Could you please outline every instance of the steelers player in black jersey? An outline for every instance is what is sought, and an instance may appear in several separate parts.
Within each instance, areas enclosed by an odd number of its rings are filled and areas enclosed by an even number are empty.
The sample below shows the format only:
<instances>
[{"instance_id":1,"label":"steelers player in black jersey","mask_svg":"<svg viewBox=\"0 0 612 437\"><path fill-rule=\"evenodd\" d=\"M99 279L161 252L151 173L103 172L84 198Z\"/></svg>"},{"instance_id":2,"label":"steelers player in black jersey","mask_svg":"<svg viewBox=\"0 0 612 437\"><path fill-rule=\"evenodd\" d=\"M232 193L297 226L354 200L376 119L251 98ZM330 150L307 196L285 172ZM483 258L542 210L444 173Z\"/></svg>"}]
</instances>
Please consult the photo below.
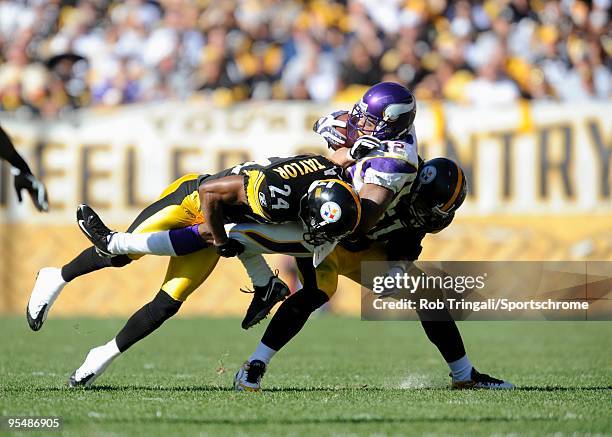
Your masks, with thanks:
<instances>
[{"instance_id":1,"label":"steelers player in black jersey","mask_svg":"<svg viewBox=\"0 0 612 437\"><path fill-rule=\"evenodd\" d=\"M26 190L29 194L37 210L43 212L48 212L48 203L47 192L44 184L35 177L26 162L16 150L8 134L0 126L0 158L6 160L12 167L12 172L14 175L14 186L19 202L22 202L22 191Z\"/></svg>"},{"instance_id":2,"label":"steelers player in black jersey","mask_svg":"<svg viewBox=\"0 0 612 437\"><path fill-rule=\"evenodd\" d=\"M361 267L363 261L416 261L422 250L421 243L426 234L439 232L451 223L457 210L463 203L467 190L466 180L462 169L453 161L446 158L437 158L421 163L416 180L408 193L398 198L372 228L365 233L354 233L342 240L337 248L316 268L305 258L295 258L303 280L303 288L292 295L282 303L268 325L259 345L235 376L234 386L236 390L256 391L260 389L261 380L272 357L301 330L311 313L328 301L336 293L339 274L361 284ZM445 309L431 311L421 309L417 312L427 336L440 352L451 370L453 388L509 389L515 387L510 383L476 371L468 359L460 333L450 313Z\"/></svg>"},{"instance_id":3,"label":"steelers player in black jersey","mask_svg":"<svg viewBox=\"0 0 612 437\"><path fill-rule=\"evenodd\" d=\"M174 182L164 190L159 199L144 210L129 227L129 233L147 233L168 230L175 255L182 255L180 248L186 245L200 244L201 250L181 256L172 256L161 288L155 297L132 316L118 335L106 344L91 350L82 366L74 372L70 379L71 386L88 386L99 376L115 357L158 328L166 320L175 314L190 294L201 285L210 274L221 256L234 256L240 253L242 247L227 239L223 223L247 222L278 223L302 220L310 238L323 240L339 238L353 231L359 223L361 212L359 197L342 178L342 168L323 156L313 155L301 155L288 158L272 158L259 162L248 162L225 170L214 175L186 175ZM107 267L123 267L141 256L137 254L107 257L103 243L98 237L109 231L88 206L81 206L77 212L78 225L100 249L91 246L62 268L43 268L39 273L26 310L29 326L36 331L42 327L51 306L67 283L80 276ZM272 281L261 294L267 297L265 305L257 305L252 316L263 317L262 311L269 311L273 304L283 299L288 291ZM342 221L325 217L321 202L342 204Z\"/></svg>"}]
</instances>

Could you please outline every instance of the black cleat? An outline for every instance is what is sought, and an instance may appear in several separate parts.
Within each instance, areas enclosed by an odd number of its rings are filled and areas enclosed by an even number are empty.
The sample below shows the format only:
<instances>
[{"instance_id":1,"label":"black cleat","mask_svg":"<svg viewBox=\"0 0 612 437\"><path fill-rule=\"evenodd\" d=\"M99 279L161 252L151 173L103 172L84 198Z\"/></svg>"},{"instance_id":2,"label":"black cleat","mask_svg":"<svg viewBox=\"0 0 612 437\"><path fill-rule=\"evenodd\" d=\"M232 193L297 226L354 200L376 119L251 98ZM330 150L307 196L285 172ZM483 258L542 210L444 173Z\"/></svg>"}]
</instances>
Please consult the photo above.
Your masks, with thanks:
<instances>
[{"instance_id":1,"label":"black cleat","mask_svg":"<svg viewBox=\"0 0 612 437\"><path fill-rule=\"evenodd\" d=\"M29 327L34 331L40 330L44 322L46 308L48 307L46 303L41 309L36 318L32 317L29 310L29 306L26 307L26 316Z\"/></svg>"},{"instance_id":2,"label":"black cleat","mask_svg":"<svg viewBox=\"0 0 612 437\"><path fill-rule=\"evenodd\" d=\"M275 274L270 280L266 286L258 287L254 287L254 296L241 325L243 329L248 329L258 323L266 317L276 303L282 301L289 295L290 291L287 285ZM250 291L241 290L245 293Z\"/></svg>"},{"instance_id":3,"label":"black cleat","mask_svg":"<svg viewBox=\"0 0 612 437\"><path fill-rule=\"evenodd\" d=\"M26 317L29 327L34 331L40 330L47 317L50 310L53 304L63 289L66 284L61 275L61 269L50 267L45 267L38 272L35 283L26 308Z\"/></svg>"},{"instance_id":4,"label":"black cleat","mask_svg":"<svg viewBox=\"0 0 612 437\"><path fill-rule=\"evenodd\" d=\"M254 360L250 362L245 362L235 375L234 384L234 389L237 391L259 391L261 387L261 381L266 371L266 364L260 360Z\"/></svg>"},{"instance_id":5,"label":"black cleat","mask_svg":"<svg viewBox=\"0 0 612 437\"><path fill-rule=\"evenodd\" d=\"M470 380L464 381L459 381L453 380L450 388L457 389L514 389L515 387L512 383L492 377L486 374L480 373L474 368L472 368L471 373Z\"/></svg>"},{"instance_id":6,"label":"black cleat","mask_svg":"<svg viewBox=\"0 0 612 437\"><path fill-rule=\"evenodd\" d=\"M80 228L83 233L95 247L98 254L104 257L113 257L108 248L108 244L112 235L117 232L111 230L104 224L99 216L92 208L84 204L82 204L77 207L77 222Z\"/></svg>"},{"instance_id":7,"label":"black cleat","mask_svg":"<svg viewBox=\"0 0 612 437\"><path fill-rule=\"evenodd\" d=\"M76 381L76 372L77 371L73 372L69 378L68 383L69 387L73 388L82 387L87 387L89 386L88 382L96 375L93 372L80 380Z\"/></svg>"}]
</instances>

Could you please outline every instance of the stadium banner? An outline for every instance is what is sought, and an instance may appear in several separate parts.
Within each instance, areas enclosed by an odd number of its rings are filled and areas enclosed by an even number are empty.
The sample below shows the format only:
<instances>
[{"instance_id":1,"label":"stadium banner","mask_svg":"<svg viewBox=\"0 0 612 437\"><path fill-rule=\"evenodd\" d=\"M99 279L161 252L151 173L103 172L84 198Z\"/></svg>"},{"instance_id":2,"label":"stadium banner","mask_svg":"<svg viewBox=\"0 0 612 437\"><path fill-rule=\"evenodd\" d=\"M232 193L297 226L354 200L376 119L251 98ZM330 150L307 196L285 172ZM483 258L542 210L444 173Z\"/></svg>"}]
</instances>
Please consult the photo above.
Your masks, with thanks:
<instances>
[{"instance_id":1,"label":"stadium banner","mask_svg":"<svg viewBox=\"0 0 612 437\"><path fill-rule=\"evenodd\" d=\"M522 321L526 320L573 321L612 320L612 261L470 261L420 262L391 262L363 262L361 266L362 301L361 315L363 320L421 320L432 321L459 320L485 320Z\"/></svg>"},{"instance_id":2,"label":"stadium banner","mask_svg":"<svg viewBox=\"0 0 612 437\"><path fill-rule=\"evenodd\" d=\"M328 153L323 141L311 129L317 118L341 106L297 102L252 102L226 107L214 107L207 101L194 100L183 102L165 102L77 112L61 120L23 120L0 113L0 122L34 170L48 187L51 212L39 215L28 201L17 203L7 163L0 164L0 277L4 283L0 298L0 313L22 313L37 271L43 266L64 264L87 246L74 221L76 204L87 203L94 207L108 224L122 230L172 181L186 173L211 173L238 163L259 158L309 152ZM425 159L446 155L459 161L468 179L469 195L450 228L424 239L422 260L546 260L565 259L612 260L612 184L610 172L612 145L608 120L612 119L612 106L607 101L566 104L539 102L492 109L436 104L420 104L416 123L420 155ZM56 314L127 315L151 298L159 288L168 261L157 257L148 257L123 269L104 270L76 280L58 302ZM193 293L181 314L243 314L250 297L236 291L249 282L240 264L234 260L222 260L207 284L205 292ZM334 311L358 315L360 311L359 286L343 280L330 306ZM282 257L271 257L285 279L296 282L294 265Z\"/></svg>"},{"instance_id":3,"label":"stadium banner","mask_svg":"<svg viewBox=\"0 0 612 437\"><path fill-rule=\"evenodd\" d=\"M154 199L170 182L187 173L212 173L241 162L272 156L284 156L307 152L327 153L323 140L312 131L312 125L319 116L337 108L313 104L272 102L243 104L224 108L213 108L203 101L126 107L104 111L85 111L66 121L38 121L0 120L33 165L33 169L48 186L52 212L47 215L32 215L29 205L16 206L7 188L8 175L5 167L0 180L0 218L5 221L26 219L33 222L62 222L72 218L74 206L81 201L106 210L106 216L117 222L129 222L135 212ZM457 159L464 169L469 183L469 194L462 215L537 213L612 213L612 181L610 175L612 146L608 120L612 119L612 104L594 102L568 105L545 103L511 106L493 110L452 106L424 105L419 107L416 125L420 155L426 159L442 155Z\"/></svg>"}]
</instances>

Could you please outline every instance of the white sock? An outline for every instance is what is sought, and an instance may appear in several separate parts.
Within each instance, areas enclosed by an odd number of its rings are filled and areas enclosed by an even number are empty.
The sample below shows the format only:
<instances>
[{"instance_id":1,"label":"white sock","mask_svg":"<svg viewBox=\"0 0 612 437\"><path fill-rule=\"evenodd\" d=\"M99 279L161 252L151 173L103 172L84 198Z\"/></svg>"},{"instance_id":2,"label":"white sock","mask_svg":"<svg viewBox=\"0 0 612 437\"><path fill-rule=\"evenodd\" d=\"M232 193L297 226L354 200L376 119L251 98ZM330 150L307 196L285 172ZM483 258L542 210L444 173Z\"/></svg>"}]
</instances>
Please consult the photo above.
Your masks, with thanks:
<instances>
[{"instance_id":1,"label":"white sock","mask_svg":"<svg viewBox=\"0 0 612 437\"><path fill-rule=\"evenodd\" d=\"M458 381L465 381L471 379L472 364L466 354L463 357L459 359L448 364L451 371L453 380Z\"/></svg>"},{"instance_id":2,"label":"white sock","mask_svg":"<svg viewBox=\"0 0 612 437\"><path fill-rule=\"evenodd\" d=\"M101 347L110 359L112 359L119 355L121 353L116 343L116 339L114 338Z\"/></svg>"},{"instance_id":3,"label":"white sock","mask_svg":"<svg viewBox=\"0 0 612 437\"><path fill-rule=\"evenodd\" d=\"M110 341L103 345L90 350L83 364L76 370L75 375L77 379L81 379L92 372L98 375L101 374L120 353L114 338Z\"/></svg>"},{"instance_id":4,"label":"white sock","mask_svg":"<svg viewBox=\"0 0 612 437\"><path fill-rule=\"evenodd\" d=\"M260 287L267 285L273 275L272 271L262 255L249 252L244 252L237 256L246 269L249 276L254 286Z\"/></svg>"},{"instance_id":5,"label":"white sock","mask_svg":"<svg viewBox=\"0 0 612 437\"><path fill-rule=\"evenodd\" d=\"M255 351L249 358L249 362L254 360L258 360L262 361L267 365L269 362L277 352L264 344L260 342Z\"/></svg>"},{"instance_id":6,"label":"white sock","mask_svg":"<svg viewBox=\"0 0 612 437\"><path fill-rule=\"evenodd\" d=\"M123 233L119 232L112 235L108 245L109 250L113 255L132 254L149 254L163 256L176 256L170 237L169 231L160 231L160 232L136 234L130 233Z\"/></svg>"}]
</instances>

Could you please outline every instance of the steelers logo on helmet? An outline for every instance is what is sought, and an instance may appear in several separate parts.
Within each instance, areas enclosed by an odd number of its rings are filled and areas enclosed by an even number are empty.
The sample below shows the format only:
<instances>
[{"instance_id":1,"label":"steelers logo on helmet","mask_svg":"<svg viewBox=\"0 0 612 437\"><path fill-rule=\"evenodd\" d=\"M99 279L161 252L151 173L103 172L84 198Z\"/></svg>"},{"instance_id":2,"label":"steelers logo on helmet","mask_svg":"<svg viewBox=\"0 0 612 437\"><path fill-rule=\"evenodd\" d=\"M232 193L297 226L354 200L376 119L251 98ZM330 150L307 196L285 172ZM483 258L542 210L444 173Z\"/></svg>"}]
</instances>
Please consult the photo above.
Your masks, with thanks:
<instances>
[{"instance_id":1,"label":"steelers logo on helmet","mask_svg":"<svg viewBox=\"0 0 612 437\"><path fill-rule=\"evenodd\" d=\"M425 166L421 171L419 177L421 183L424 184L428 184L432 182L435 178L437 174L437 169L433 166Z\"/></svg>"},{"instance_id":2,"label":"steelers logo on helmet","mask_svg":"<svg viewBox=\"0 0 612 437\"><path fill-rule=\"evenodd\" d=\"M335 202L331 201L327 201L321 206L320 211L320 215L324 222L329 223L335 223L341 218L342 212L340 206Z\"/></svg>"}]
</instances>

